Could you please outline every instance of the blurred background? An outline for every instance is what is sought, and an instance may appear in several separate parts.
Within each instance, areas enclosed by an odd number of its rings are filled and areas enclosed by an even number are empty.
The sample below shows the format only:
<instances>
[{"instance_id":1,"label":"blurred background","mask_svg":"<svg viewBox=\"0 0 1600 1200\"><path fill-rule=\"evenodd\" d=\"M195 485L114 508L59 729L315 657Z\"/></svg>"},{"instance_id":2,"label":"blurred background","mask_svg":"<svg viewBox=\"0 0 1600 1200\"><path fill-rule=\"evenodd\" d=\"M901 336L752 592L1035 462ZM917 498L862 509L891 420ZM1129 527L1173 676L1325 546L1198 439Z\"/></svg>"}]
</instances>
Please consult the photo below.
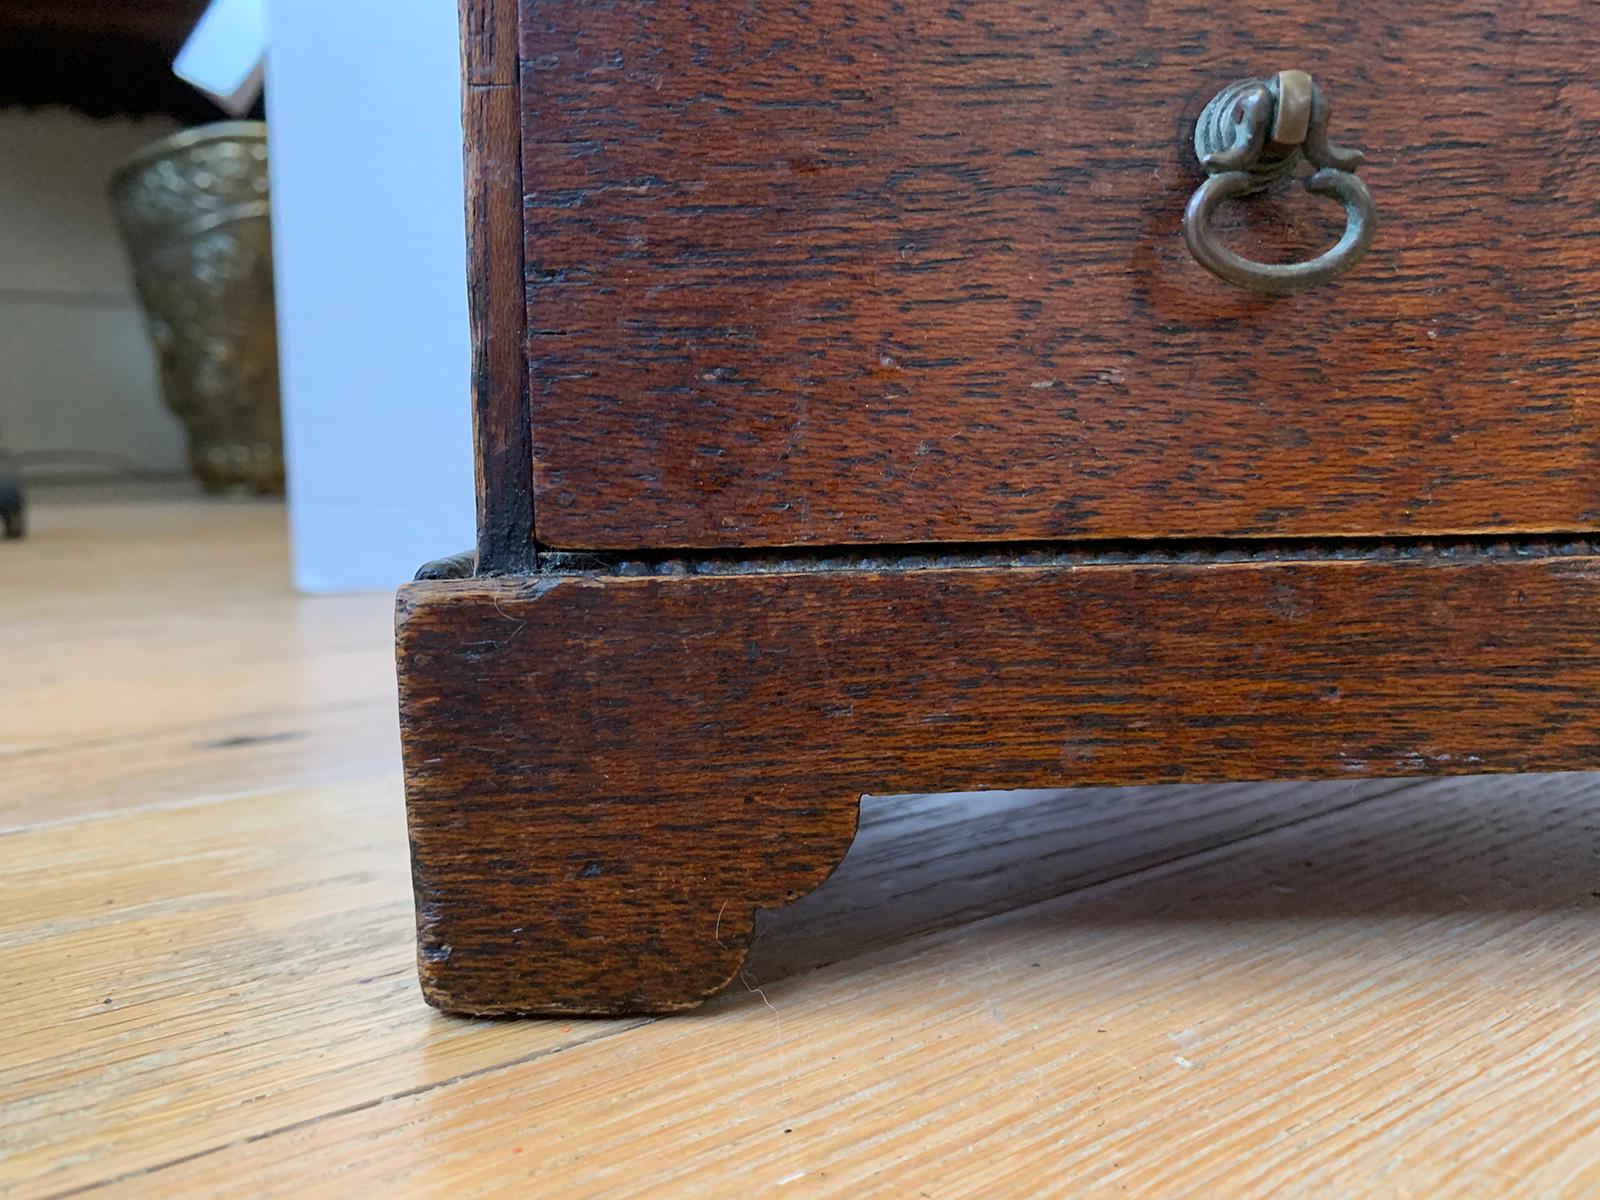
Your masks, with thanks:
<instances>
[{"instance_id":1,"label":"blurred background","mask_svg":"<svg viewBox=\"0 0 1600 1200\"><path fill-rule=\"evenodd\" d=\"M14 518L18 483L23 497L193 495L217 504L287 504L295 585L308 592L393 588L424 561L473 544L457 16L450 0L213 0L0 0L0 499Z\"/></svg>"}]
</instances>

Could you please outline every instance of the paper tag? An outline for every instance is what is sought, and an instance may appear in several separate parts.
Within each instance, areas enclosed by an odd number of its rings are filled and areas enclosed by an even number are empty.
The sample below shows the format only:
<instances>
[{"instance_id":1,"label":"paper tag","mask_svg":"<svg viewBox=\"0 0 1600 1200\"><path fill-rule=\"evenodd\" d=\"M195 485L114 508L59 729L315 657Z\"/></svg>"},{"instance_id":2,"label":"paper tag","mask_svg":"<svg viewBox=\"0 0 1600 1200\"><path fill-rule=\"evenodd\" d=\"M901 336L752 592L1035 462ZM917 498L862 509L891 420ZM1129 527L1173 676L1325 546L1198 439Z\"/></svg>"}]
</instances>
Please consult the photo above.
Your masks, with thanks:
<instances>
[{"instance_id":1,"label":"paper tag","mask_svg":"<svg viewBox=\"0 0 1600 1200\"><path fill-rule=\"evenodd\" d=\"M242 116L254 105L262 90L263 63L268 41L265 0L212 0L174 61L174 73L208 95L231 116Z\"/></svg>"}]
</instances>

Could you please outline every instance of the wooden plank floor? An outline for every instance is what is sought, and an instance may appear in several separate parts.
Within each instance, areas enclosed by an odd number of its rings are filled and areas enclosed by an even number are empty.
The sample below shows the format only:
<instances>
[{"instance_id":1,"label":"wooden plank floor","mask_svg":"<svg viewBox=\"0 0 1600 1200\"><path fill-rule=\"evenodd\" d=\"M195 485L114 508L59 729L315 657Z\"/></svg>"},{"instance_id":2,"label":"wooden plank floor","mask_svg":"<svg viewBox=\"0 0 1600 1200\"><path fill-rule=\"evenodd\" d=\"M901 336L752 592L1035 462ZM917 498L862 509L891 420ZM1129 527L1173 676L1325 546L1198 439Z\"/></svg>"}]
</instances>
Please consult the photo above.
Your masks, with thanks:
<instances>
[{"instance_id":1,"label":"wooden plank floor","mask_svg":"<svg viewBox=\"0 0 1600 1200\"><path fill-rule=\"evenodd\" d=\"M698 1014L659 1020L464 1022L427 1010L415 988L386 595L303 599L289 594L282 512L276 506L147 498L116 504L48 500L36 507L32 540L0 546L0 1185L5 1196L1124 1196L1600 1196L1600 789L1589 775L1364 784L1272 785L868 799L856 848L825 888L765 918L746 978Z\"/></svg>"}]
</instances>

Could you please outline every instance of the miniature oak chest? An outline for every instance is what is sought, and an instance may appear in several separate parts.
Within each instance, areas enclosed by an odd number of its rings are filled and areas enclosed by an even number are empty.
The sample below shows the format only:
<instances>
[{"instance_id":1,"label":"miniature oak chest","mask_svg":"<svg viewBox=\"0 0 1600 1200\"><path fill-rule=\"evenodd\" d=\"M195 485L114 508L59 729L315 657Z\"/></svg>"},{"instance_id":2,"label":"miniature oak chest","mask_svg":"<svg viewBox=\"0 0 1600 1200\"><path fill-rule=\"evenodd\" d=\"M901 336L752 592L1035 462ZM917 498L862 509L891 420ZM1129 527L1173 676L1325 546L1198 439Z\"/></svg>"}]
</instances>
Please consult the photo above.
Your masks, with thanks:
<instances>
[{"instance_id":1,"label":"miniature oak chest","mask_svg":"<svg viewBox=\"0 0 1600 1200\"><path fill-rule=\"evenodd\" d=\"M477 550L428 566L399 594L398 663L423 986L432 1004L469 1013L664 1011L693 1006L738 971L757 910L816 887L847 850L863 792L1568 769L1600 765L1600 558L1591 542L1600 520L1600 10L1585 1L1185 5L1165 0L717 0L464 0L464 90L479 523Z\"/></svg>"}]
</instances>

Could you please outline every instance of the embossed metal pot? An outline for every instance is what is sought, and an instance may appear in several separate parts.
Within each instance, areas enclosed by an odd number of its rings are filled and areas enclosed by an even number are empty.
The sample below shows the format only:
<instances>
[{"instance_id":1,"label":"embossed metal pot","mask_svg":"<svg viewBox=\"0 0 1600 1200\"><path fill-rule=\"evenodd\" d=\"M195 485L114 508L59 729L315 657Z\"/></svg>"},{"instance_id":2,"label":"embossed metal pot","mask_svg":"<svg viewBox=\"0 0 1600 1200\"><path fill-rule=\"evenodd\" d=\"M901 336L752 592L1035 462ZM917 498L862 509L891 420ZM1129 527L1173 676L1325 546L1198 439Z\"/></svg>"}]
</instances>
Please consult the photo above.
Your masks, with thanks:
<instances>
[{"instance_id":1,"label":"embossed metal pot","mask_svg":"<svg viewBox=\"0 0 1600 1200\"><path fill-rule=\"evenodd\" d=\"M179 132L144 149L118 171L111 184L112 201L132 265L135 284L159 358L165 401L188 430L191 467L207 491L282 492L284 478L273 282L266 128L261 122L224 122Z\"/></svg>"}]
</instances>

